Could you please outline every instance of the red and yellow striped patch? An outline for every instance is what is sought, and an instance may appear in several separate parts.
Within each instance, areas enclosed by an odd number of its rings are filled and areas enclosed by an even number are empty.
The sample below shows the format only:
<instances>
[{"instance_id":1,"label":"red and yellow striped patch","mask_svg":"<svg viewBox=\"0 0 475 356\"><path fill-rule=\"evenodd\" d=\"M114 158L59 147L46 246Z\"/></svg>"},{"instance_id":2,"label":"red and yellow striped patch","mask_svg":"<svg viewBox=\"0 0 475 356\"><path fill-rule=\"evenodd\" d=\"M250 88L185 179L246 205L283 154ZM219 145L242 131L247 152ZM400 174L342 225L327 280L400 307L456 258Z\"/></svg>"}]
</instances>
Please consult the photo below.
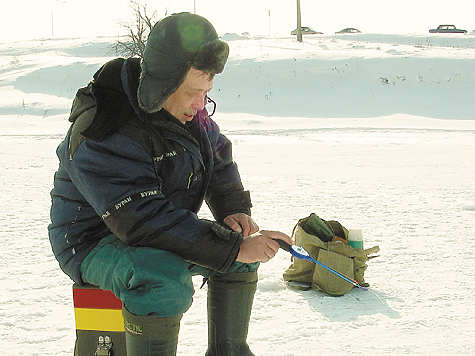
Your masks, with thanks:
<instances>
[{"instance_id":1,"label":"red and yellow striped patch","mask_svg":"<svg viewBox=\"0 0 475 356\"><path fill-rule=\"evenodd\" d=\"M75 312L76 328L78 330L114 331L120 332L124 332L124 327L122 313L122 304L120 300L114 296L112 292L99 289L93 286L89 286L83 287L75 285L73 289L73 295Z\"/></svg>"}]
</instances>

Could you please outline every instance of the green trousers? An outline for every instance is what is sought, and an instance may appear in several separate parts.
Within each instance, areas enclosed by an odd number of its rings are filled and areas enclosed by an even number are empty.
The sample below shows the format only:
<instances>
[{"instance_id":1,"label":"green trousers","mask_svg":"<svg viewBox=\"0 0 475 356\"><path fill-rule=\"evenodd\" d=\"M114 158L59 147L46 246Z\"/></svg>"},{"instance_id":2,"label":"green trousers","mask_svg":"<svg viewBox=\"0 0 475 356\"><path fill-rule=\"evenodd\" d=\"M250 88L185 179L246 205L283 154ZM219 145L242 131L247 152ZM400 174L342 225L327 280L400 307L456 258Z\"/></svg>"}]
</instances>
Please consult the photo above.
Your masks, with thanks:
<instances>
[{"instance_id":1,"label":"green trousers","mask_svg":"<svg viewBox=\"0 0 475 356\"><path fill-rule=\"evenodd\" d=\"M163 317L169 317L184 313L191 306L194 290L191 276L196 275L201 275L205 277L211 277L219 273L218 272L187 262L177 255L167 251L144 247L131 247L125 244L112 234L101 240L94 250L86 257L81 266L81 272L83 281L97 286L102 289L112 291L132 314L143 316L151 315ZM245 264L236 261L227 272L251 272L257 270L259 263Z\"/></svg>"}]
</instances>

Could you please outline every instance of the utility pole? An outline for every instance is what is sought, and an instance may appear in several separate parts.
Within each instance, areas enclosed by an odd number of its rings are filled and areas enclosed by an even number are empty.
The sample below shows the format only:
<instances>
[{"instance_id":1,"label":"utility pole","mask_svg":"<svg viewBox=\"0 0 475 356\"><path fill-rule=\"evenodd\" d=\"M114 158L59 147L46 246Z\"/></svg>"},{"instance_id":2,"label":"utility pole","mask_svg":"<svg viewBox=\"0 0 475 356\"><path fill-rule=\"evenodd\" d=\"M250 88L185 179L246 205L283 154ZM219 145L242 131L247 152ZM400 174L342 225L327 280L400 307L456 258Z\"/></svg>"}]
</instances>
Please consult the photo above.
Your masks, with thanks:
<instances>
[{"instance_id":1,"label":"utility pole","mask_svg":"<svg viewBox=\"0 0 475 356\"><path fill-rule=\"evenodd\" d=\"M268 11L269 23L269 38L271 34L271 10Z\"/></svg>"},{"instance_id":2,"label":"utility pole","mask_svg":"<svg viewBox=\"0 0 475 356\"><path fill-rule=\"evenodd\" d=\"M302 36L301 19L301 13L300 4L300 0L297 0L297 41L302 42L303 42Z\"/></svg>"},{"instance_id":3,"label":"utility pole","mask_svg":"<svg viewBox=\"0 0 475 356\"><path fill-rule=\"evenodd\" d=\"M194 14L196 14L196 0L194 0Z\"/></svg>"}]
</instances>

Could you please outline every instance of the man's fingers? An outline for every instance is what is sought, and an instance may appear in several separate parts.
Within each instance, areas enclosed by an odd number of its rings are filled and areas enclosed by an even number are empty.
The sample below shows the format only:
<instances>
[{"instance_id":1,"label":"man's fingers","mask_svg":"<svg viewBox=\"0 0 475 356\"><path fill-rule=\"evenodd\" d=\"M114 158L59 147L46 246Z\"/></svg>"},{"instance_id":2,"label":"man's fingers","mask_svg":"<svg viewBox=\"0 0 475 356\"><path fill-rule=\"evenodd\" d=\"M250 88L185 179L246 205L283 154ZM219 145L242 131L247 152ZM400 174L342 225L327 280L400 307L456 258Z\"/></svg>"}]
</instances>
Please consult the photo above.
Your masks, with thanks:
<instances>
[{"instance_id":1,"label":"man's fingers","mask_svg":"<svg viewBox=\"0 0 475 356\"><path fill-rule=\"evenodd\" d=\"M272 239L280 239L286 242L291 245L295 244L294 243L294 242L289 236L284 233L277 231L261 230L260 233Z\"/></svg>"},{"instance_id":2,"label":"man's fingers","mask_svg":"<svg viewBox=\"0 0 475 356\"><path fill-rule=\"evenodd\" d=\"M248 238L245 238L241 245L237 260L240 262L249 263L258 261L261 262L266 262L275 257L280 247L278 241L279 239L284 241L288 244L293 244L292 239L287 235L283 233L275 231L261 231L260 233L254 234Z\"/></svg>"},{"instance_id":3,"label":"man's fingers","mask_svg":"<svg viewBox=\"0 0 475 356\"><path fill-rule=\"evenodd\" d=\"M277 239L270 238L269 240L268 247L274 252L274 256L277 253L280 247L279 243L275 240Z\"/></svg>"},{"instance_id":4,"label":"man's fingers","mask_svg":"<svg viewBox=\"0 0 475 356\"><path fill-rule=\"evenodd\" d=\"M242 233L244 237L246 237L250 235L250 228L247 222L245 221L240 221L239 224L241 228L241 233Z\"/></svg>"},{"instance_id":5,"label":"man's fingers","mask_svg":"<svg viewBox=\"0 0 475 356\"><path fill-rule=\"evenodd\" d=\"M259 231L259 226L253 221L255 220L251 220L251 224L250 228L249 235L253 234Z\"/></svg>"},{"instance_id":6,"label":"man's fingers","mask_svg":"<svg viewBox=\"0 0 475 356\"><path fill-rule=\"evenodd\" d=\"M239 232L242 232L242 228L241 226L236 219L225 219L224 223L225 222L233 231Z\"/></svg>"}]
</instances>

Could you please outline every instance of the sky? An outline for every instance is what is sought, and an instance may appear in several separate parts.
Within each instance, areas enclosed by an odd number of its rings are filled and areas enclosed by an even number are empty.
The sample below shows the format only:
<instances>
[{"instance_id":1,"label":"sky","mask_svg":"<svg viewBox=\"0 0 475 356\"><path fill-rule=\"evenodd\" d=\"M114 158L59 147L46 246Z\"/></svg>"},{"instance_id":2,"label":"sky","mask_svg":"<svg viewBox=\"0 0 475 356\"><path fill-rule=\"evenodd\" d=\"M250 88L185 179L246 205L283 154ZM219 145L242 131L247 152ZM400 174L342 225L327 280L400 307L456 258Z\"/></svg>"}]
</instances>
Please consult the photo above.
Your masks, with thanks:
<instances>
[{"instance_id":1,"label":"sky","mask_svg":"<svg viewBox=\"0 0 475 356\"><path fill-rule=\"evenodd\" d=\"M475 0L460 0L448 6L432 0L400 0L396 1L366 0L343 0L335 1L301 0L302 26L307 26L328 34L333 33L347 27L354 27L364 32L381 33L428 33L429 29L444 23L455 25L470 32L475 30L475 21L473 17L475 10ZM131 20L130 0L15 0L3 5L0 15L0 42L8 42L20 40L51 38L109 36L118 35L122 29L118 24L119 20L126 21ZM218 34L248 32L252 35L287 36L296 26L296 0L162 0L160 1L140 1L148 4L148 9L155 10L160 17L175 12L188 11L197 13L207 18L216 27Z\"/></svg>"}]
</instances>

